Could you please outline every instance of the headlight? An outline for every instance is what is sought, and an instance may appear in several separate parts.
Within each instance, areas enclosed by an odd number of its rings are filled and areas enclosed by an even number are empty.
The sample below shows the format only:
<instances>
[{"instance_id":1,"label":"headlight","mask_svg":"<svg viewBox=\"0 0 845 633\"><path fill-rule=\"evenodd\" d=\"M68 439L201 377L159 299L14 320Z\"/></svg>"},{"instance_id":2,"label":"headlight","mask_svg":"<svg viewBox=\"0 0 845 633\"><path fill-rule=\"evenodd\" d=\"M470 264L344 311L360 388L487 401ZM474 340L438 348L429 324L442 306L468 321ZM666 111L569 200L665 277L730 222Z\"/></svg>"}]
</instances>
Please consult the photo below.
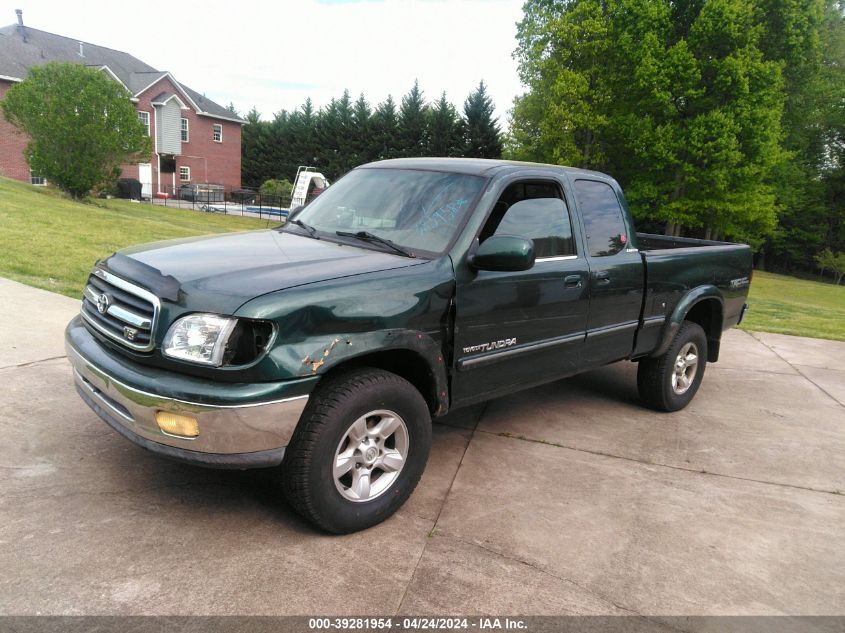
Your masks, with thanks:
<instances>
[{"instance_id":1,"label":"headlight","mask_svg":"<svg viewBox=\"0 0 845 633\"><path fill-rule=\"evenodd\" d=\"M229 336L237 324L237 319L211 314L193 314L176 320L172 325L165 336L162 348L163 353L169 357L196 363L214 366L220 366L223 362L224 353Z\"/></svg>"}]
</instances>

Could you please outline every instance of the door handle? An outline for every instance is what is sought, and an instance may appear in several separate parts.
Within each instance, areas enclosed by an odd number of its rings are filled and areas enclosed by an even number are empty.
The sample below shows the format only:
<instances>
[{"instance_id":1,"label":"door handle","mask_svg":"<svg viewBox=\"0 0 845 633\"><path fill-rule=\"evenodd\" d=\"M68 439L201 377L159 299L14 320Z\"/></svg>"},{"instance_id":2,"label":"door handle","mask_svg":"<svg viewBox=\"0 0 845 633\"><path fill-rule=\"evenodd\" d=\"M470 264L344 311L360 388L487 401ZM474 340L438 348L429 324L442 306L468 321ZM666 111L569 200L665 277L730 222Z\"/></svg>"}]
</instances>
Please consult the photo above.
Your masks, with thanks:
<instances>
[{"instance_id":1,"label":"door handle","mask_svg":"<svg viewBox=\"0 0 845 633\"><path fill-rule=\"evenodd\" d=\"M581 279L582 281L581 275L569 275L564 278L564 286L567 288L574 288L581 287Z\"/></svg>"},{"instance_id":2,"label":"door handle","mask_svg":"<svg viewBox=\"0 0 845 633\"><path fill-rule=\"evenodd\" d=\"M609 272L605 270L606 271L599 271L595 273L595 277L597 284L601 285L605 285L610 283L610 277Z\"/></svg>"}]
</instances>

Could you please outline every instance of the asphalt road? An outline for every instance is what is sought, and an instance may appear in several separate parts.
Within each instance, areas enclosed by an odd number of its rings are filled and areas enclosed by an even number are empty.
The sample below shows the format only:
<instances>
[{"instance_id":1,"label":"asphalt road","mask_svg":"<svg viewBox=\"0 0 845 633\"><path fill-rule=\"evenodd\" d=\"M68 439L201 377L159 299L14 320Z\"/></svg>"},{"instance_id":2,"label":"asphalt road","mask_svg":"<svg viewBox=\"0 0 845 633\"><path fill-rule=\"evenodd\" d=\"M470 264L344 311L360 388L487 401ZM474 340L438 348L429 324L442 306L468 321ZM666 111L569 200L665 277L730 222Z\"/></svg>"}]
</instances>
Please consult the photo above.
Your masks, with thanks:
<instances>
[{"instance_id":1,"label":"asphalt road","mask_svg":"<svg viewBox=\"0 0 845 633\"><path fill-rule=\"evenodd\" d=\"M454 414L436 424L431 459L420 486L401 512L378 527L346 537L327 536L310 528L283 502L272 473L213 471L170 463L133 446L104 425L75 395L62 343L63 326L79 309L76 301L0 279L0 601L0 614L635 614L648 615L767 614L845 614L845 343L736 331L727 332L720 363L708 366L702 389L686 411L659 415L638 405L634 364L622 363Z\"/></svg>"}]
</instances>

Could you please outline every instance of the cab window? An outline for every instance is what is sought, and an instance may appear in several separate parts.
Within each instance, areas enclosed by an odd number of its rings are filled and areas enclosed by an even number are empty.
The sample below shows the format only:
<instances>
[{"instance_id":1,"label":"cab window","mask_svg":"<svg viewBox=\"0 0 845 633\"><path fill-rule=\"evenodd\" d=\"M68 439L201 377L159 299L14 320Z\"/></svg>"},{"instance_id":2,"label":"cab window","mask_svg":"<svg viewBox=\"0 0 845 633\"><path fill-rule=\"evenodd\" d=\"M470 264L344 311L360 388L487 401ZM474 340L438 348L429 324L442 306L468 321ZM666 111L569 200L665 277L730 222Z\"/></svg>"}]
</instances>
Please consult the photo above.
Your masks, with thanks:
<instances>
[{"instance_id":1,"label":"cab window","mask_svg":"<svg viewBox=\"0 0 845 633\"><path fill-rule=\"evenodd\" d=\"M628 240L627 233L619 201L611 186L604 182L589 180L576 180L574 187L586 233L588 253L593 257L600 257L613 255L626 248Z\"/></svg>"},{"instance_id":2,"label":"cab window","mask_svg":"<svg viewBox=\"0 0 845 633\"><path fill-rule=\"evenodd\" d=\"M506 189L495 204L492 212L479 237L481 242L493 235L512 235L528 238L534 241L536 258L542 258L575 255L575 249L569 212L557 184L550 182L519 182L511 185Z\"/></svg>"}]
</instances>

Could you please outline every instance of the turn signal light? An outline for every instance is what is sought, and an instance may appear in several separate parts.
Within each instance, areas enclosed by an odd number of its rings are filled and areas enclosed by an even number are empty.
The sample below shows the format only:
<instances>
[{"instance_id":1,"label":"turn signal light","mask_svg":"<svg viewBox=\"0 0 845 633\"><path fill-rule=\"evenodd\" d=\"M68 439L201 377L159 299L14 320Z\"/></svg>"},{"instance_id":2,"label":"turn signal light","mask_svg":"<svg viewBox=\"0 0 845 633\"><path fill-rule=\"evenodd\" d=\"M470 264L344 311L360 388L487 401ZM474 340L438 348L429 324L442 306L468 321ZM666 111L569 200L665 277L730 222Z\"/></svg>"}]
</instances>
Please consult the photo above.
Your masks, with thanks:
<instances>
[{"instance_id":1,"label":"turn signal light","mask_svg":"<svg viewBox=\"0 0 845 633\"><path fill-rule=\"evenodd\" d=\"M194 417L163 411L158 411L155 416L157 424L162 431L167 434L191 439L199 435L198 421Z\"/></svg>"}]
</instances>

